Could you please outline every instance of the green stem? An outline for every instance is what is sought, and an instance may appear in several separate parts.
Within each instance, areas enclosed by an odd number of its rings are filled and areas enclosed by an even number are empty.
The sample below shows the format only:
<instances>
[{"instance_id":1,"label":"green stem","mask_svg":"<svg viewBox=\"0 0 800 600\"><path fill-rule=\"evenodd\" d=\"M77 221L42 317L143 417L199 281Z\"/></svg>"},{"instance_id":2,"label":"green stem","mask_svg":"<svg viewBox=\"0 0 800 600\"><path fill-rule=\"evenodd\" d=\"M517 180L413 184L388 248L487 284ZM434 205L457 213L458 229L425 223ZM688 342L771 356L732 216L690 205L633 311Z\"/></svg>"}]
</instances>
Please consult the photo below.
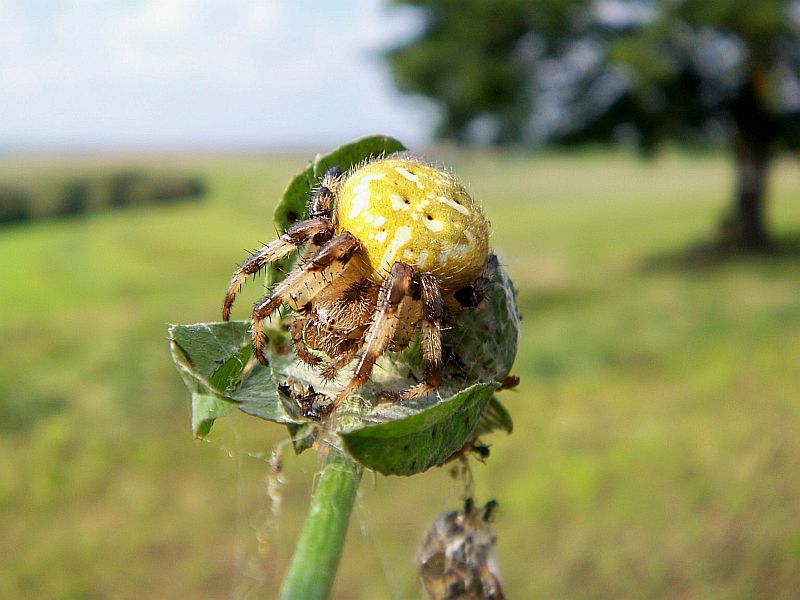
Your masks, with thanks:
<instances>
[{"instance_id":1,"label":"green stem","mask_svg":"<svg viewBox=\"0 0 800 600\"><path fill-rule=\"evenodd\" d=\"M327 597L333 583L348 526L350 514L354 503L363 468L335 448L330 447L327 461L323 469L289 568L282 585L280 600L323 600Z\"/></svg>"}]
</instances>

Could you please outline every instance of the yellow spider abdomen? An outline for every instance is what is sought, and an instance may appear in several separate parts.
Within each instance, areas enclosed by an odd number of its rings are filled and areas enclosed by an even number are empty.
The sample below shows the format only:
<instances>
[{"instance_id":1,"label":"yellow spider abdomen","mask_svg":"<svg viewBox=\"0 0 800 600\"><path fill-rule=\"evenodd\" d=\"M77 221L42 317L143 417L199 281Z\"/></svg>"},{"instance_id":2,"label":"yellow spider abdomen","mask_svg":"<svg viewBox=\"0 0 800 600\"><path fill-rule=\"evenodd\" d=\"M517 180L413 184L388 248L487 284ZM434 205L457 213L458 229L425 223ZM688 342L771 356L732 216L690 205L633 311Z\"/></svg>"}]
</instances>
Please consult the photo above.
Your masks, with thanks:
<instances>
[{"instance_id":1,"label":"yellow spider abdomen","mask_svg":"<svg viewBox=\"0 0 800 600\"><path fill-rule=\"evenodd\" d=\"M481 274L489 252L489 224L480 206L473 200L464 187L453 175L411 158L387 158L373 161L357 169L346 179L337 195L335 212L338 230L348 230L357 237L376 281L386 274L393 263L399 261L408 264L420 272L434 274L445 290L454 291L468 284Z\"/></svg>"}]
</instances>

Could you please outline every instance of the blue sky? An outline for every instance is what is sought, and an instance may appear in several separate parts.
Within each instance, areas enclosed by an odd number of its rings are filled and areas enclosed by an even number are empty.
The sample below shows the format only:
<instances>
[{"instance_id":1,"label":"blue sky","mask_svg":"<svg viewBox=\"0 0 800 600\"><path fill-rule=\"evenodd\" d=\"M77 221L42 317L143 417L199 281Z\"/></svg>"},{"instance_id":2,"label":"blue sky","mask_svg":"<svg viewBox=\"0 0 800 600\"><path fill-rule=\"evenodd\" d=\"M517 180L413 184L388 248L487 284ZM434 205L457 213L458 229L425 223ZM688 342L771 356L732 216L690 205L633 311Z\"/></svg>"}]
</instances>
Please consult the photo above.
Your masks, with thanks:
<instances>
[{"instance_id":1,"label":"blue sky","mask_svg":"<svg viewBox=\"0 0 800 600\"><path fill-rule=\"evenodd\" d=\"M387 8L380 0L305 1L273 0L250 2L231 0L76 0L72 1L0 0L0 148L184 147L320 147L376 132L394 134L410 144L424 143L433 120L432 108L426 102L397 94L380 56L381 50L411 35L419 23L412 13Z\"/></svg>"}]
</instances>

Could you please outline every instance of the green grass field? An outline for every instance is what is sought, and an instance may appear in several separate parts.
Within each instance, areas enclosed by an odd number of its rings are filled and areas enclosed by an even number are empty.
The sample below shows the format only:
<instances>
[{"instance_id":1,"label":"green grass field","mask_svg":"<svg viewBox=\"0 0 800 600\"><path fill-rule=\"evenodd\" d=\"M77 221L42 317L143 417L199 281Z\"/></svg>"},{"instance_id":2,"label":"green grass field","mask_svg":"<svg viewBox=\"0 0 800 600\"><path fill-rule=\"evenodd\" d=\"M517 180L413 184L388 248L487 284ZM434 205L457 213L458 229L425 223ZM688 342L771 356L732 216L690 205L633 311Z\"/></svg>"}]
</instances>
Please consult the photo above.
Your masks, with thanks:
<instances>
[{"instance_id":1,"label":"green grass field","mask_svg":"<svg viewBox=\"0 0 800 600\"><path fill-rule=\"evenodd\" d=\"M779 163L771 180L770 222L785 247L773 257L685 261L688 248L713 231L730 195L733 175L723 157L670 154L647 164L627 156L590 153L576 156L506 157L489 154L454 154L445 157L485 205L494 227L493 243L518 285L524 331L515 371L523 383L503 397L516 422L513 435L494 434L489 463L473 467L478 500L498 499L498 554L509 598L794 598L800 586L800 173L797 163ZM222 157L113 159L139 165L173 163L204 175L211 191L204 202L2 228L0 232L0 546L0 598L274 598L305 512L316 466L312 452L296 457L286 448L277 507L266 459L285 431L239 414L220 420L207 443L190 438L188 398L169 359L166 324L216 320L229 275L248 250L273 237L271 209L290 175L304 167L307 156ZM427 526L440 511L458 506L459 485L444 467L409 479L365 475L335 590L336 599L419 598L412 558ZM51 170L53 159L0 159L0 175ZM241 319L260 290L252 284L236 306ZM93 160L57 161L57 168L90 169Z\"/></svg>"}]
</instances>

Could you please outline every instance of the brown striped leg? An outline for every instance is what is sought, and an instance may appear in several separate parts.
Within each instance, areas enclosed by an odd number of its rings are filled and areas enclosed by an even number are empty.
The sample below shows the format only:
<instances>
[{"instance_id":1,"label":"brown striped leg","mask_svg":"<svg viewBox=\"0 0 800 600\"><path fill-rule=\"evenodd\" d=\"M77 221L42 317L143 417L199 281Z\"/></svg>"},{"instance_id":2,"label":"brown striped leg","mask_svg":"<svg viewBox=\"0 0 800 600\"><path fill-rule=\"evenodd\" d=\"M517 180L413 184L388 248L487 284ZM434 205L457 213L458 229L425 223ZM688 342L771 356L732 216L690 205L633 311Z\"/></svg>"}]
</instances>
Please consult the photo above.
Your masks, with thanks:
<instances>
[{"instance_id":1,"label":"brown striped leg","mask_svg":"<svg viewBox=\"0 0 800 600\"><path fill-rule=\"evenodd\" d=\"M294 319L290 326L290 334L292 338L296 355L307 364L314 366L318 365L322 363L322 359L312 353L306 344L304 337L304 331L308 322L308 316Z\"/></svg>"},{"instance_id":2,"label":"brown striped leg","mask_svg":"<svg viewBox=\"0 0 800 600\"><path fill-rule=\"evenodd\" d=\"M319 292L330 284L332 278L341 274L347 267L353 253L359 246L358 240L350 233L346 231L336 236L323 245L307 263L293 272L276 286L270 294L255 304L253 311L252 337L256 356L261 364L267 365L262 346L262 323L285 302L291 302L296 305L302 306L311 301Z\"/></svg>"},{"instance_id":3,"label":"brown striped leg","mask_svg":"<svg viewBox=\"0 0 800 600\"><path fill-rule=\"evenodd\" d=\"M329 240L333 233L333 224L328 218L315 218L293 224L282 236L264 246L245 260L234 274L229 286L223 305L223 320L229 320L231 308L235 298L248 276L256 273L268 264L286 256L306 242L315 240L320 243Z\"/></svg>"},{"instance_id":4,"label":"brown striped leg","mask_svg":"<svg viewBox=\"0 0 800 600\"><path fill-rule=\"evenodd\" d=\"M390 269L389 273L381 287L377 309L366 335L364 350L356 367L354 375L347 387L338 394L335 403L337 404L349 396L368 380L377 358L381 356L392 341L397 323L396 313L401 302L411 291L413 274L413 268L401 262L395 262Z\"/></svg>"},{"instance_id":5,"label":"brown striped leg","mask_svg":"<svg viewBox=\"0 0 800 600\"><path fill-rule=\"evenodd\" d=\"M400 398L407 400L424 394L434 390L441 384L440 370L442 359L441 324L443 317L443 303L440 286L437 279L433 275L423 274L419 277L420 294L423 310L423 319L421 323L421 351L426 371L426 380L410 388L402 393Z\"/></svg>"},{"instance_id":6,"label":"brown striped leg","mask_svg":"<svg viewBox=\"0 0 800 600\"><path fill-rule=\"evenodd\" d=\"M327 381L333 381L339 371L350 363L357 354L359 347L358 343L354 340L347 340L349 345L343 349L339 351L336 357L322 367L320 371L321 377Z\"/></svg>"},{"instance_id":7,"label":"brown striped leg","mask_svg":"<svg viewBox=\"0 0 800 600\"><path fill-rule=\"evenodd\" d=\"M343 180L341 168L337 167L331 167L324 174L322 180L313 197L309 205L309 214L310 218L321 218L330 217L333 198L340 185Z\"/></svg>"}]
</instances>

